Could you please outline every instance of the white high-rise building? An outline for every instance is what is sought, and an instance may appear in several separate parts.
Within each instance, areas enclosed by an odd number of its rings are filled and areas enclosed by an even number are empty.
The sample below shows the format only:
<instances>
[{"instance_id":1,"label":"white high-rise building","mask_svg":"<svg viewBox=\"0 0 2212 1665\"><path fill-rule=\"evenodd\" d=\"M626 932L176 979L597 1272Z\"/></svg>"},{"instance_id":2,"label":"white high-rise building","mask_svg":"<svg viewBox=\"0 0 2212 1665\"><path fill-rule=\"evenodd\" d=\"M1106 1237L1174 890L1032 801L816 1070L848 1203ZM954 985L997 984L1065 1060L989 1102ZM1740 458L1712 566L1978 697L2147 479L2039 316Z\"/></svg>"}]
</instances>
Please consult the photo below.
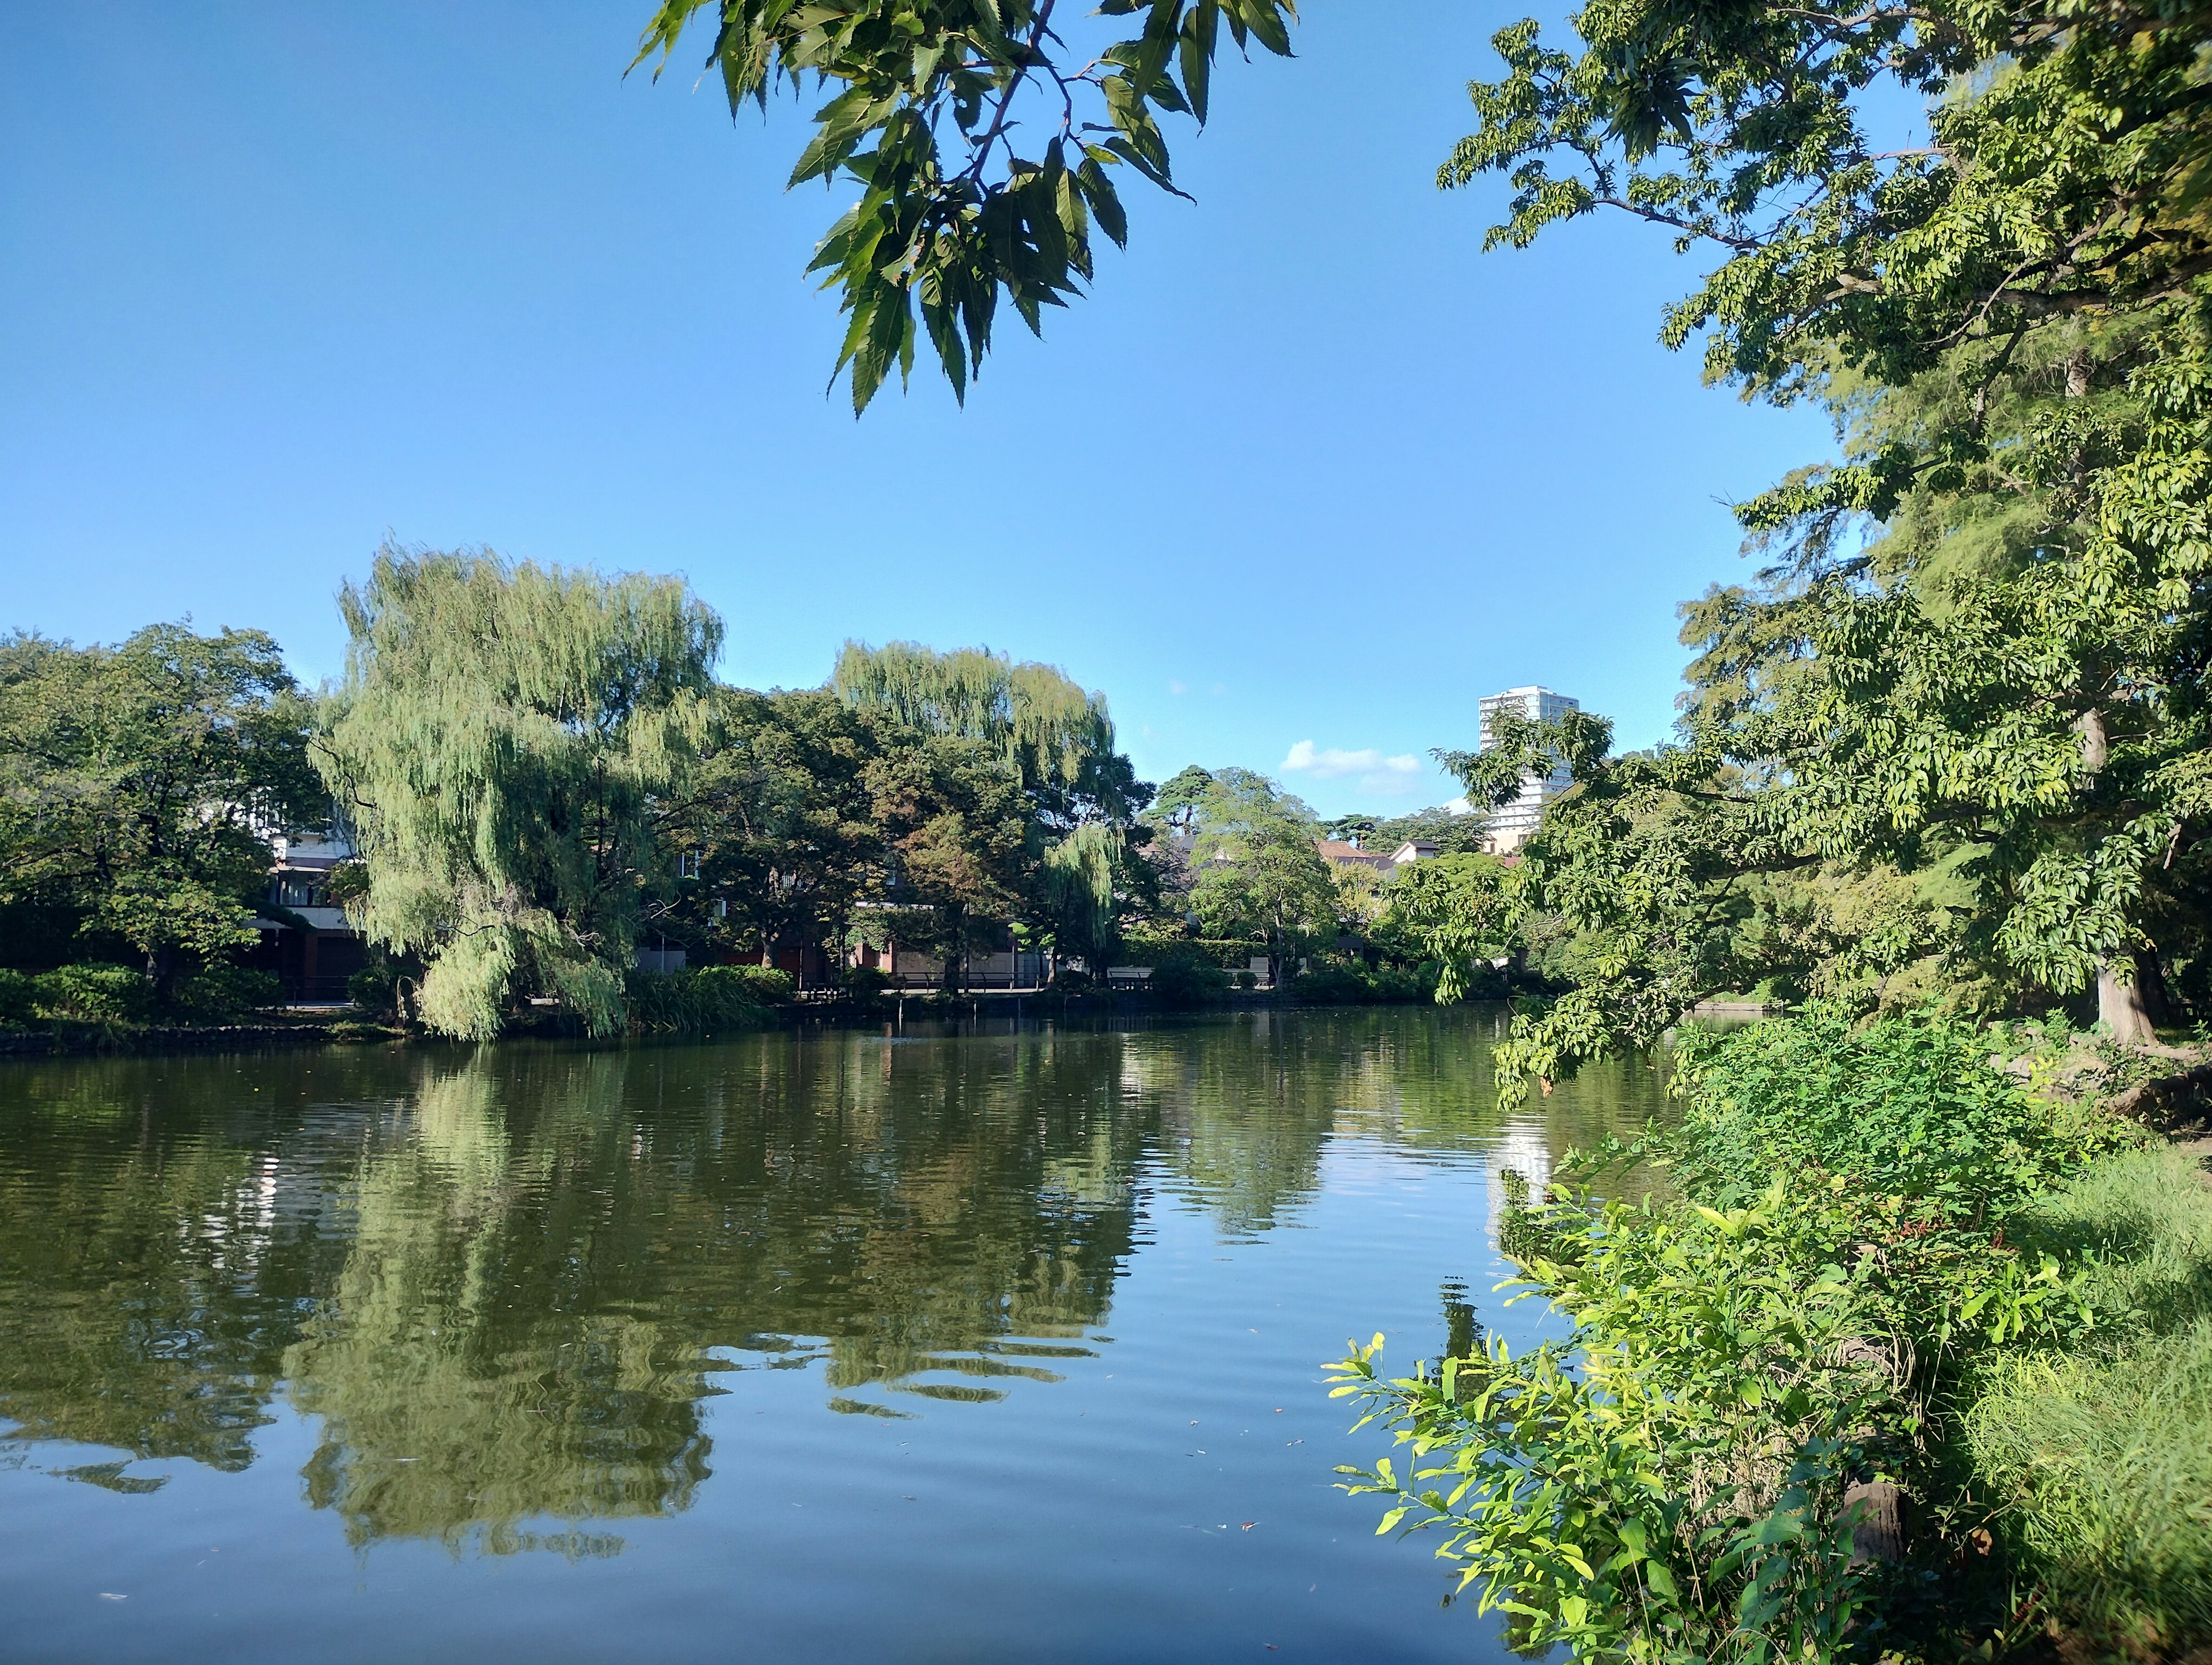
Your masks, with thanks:
<instances>
[{"instance_id":1,"label":"white high-rise building","mask_svg":"<svg viewBox=\"0 0 2212 1665\"><path fill-rule=\"evenodd\" d=\"M1490 848L1501 854L1517 850L1536 829L1545 805L1563 793L1573 782L1565 763L1556 763L1547 773L1530 772L1523 775L1522 790L1516 797L1492 813ZM1580 708L1576 699L1537 685L1504 690L1480 700L1480 749L1488 751L1494 744L1492 714L1513 710L1534 720L1545 721Z\"/></svg>"}]
</instances>

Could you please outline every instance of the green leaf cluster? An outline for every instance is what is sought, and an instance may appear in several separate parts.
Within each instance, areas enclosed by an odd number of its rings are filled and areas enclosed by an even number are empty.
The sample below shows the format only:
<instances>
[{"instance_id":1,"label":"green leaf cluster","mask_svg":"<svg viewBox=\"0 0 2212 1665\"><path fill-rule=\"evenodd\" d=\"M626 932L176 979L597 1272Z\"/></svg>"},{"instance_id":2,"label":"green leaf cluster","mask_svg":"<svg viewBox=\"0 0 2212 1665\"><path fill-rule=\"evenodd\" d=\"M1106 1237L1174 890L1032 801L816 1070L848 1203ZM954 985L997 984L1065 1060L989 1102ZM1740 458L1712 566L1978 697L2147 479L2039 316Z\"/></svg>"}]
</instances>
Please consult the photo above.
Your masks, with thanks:
<instances>
[{"instance_id":1,"label":"green leaf cluster","mask_svg":"<svg viewBox=\"0 0 2212 1665\"><path fill-rule=\"evenodd\" d=\"M708 64L720 73L733 113L789 82L830 88L788 182L850 180L861 192L819 244L810 269L838 290L848 322L833 376L848 369L855 414L865 409L895 366L904 380L924 336L958 397L982 364L1001 295L1033 332L1041 332L1042 308L1062 304L1093 277L1092 226L1124 245L1128 224L1113 173L1126 166L1164 190L1175 191L1161 115L1179 112L1205 122L1220 35L1288 56L1291 0L1105 0L1097 15L1134 22L1134 37L1073 48L1055 0L665 0L646 29L635 64L657 58L656 76L702 11L714 31Z\"/></svg>"}]
</instances>

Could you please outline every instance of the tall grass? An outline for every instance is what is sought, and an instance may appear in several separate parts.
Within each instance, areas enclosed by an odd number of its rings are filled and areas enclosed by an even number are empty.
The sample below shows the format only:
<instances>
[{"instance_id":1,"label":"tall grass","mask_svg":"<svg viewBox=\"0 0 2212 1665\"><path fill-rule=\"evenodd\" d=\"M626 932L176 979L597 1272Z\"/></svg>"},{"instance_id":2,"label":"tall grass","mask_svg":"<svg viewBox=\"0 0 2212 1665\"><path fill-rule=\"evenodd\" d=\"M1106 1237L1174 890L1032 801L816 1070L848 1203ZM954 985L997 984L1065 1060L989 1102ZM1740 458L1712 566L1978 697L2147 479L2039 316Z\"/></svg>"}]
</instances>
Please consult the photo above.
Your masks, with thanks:
<instances>
[{"instance_id":1,"label":"tall grass","mask_svg":"<svg viewBox=\"0 0 2212 1665\"><path fill-rule=\"evenodd\" d=\"M2098 1260L2089 1282L2101 1322L2067 1350L1998 1356L1986 1364L1963 1430L1978 1481L2001 1506L1997 1520L2016 1567L2041 1585L2046 1610L2089 1652L2151 1659L2176 1656L2212 1642L2212 1194L2190 1156L2166 1147L2107 1156L2037 1209L2036 1228L2094 1250Z\"/></svg>"}]
</instances>

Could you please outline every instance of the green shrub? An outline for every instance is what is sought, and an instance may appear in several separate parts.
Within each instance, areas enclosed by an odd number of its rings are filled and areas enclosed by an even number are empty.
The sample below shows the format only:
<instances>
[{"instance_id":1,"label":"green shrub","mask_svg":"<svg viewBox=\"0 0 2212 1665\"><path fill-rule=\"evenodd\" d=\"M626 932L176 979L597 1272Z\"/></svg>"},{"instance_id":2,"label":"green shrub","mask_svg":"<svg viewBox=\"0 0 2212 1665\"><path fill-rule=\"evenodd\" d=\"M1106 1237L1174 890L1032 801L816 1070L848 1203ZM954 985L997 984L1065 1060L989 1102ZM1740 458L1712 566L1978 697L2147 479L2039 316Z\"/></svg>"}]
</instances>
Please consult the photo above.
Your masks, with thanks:
<instances>
[{"instance_id":1,"label":"green shrub","mask_svg":"<svg viewBox=\"0 0 2212 1665\"><path fill-rule=\"evenodd\" d=\"M398 1017L400 1008L399 985L404 974L402 965L380 948L372 948L367 963L349 976L347 982L348 997L356 1009L374 1018Z\"/></svg>"},{"instance_id":2,"label":"green shrub","mask_svg":"<svg viewBox=\"0 0 2212 1665\"><path fill-rule=\"evenodd\" d=\"M1861 1028L1818 1012L1692 1042L1679 1080L1691 1101L1680 1132L1629 1149L1674 1164L1679 1193L1628 1206L1553 1187L1548 1198L1510 1191L1499 1241L1523 1270L1523 1292L1547 1299L1575 1325L1571 1337L1516 1355L1494 1340L1476 1356L1386 1381L1376 1368L1381 1337L1337 1365L1334 1391L1394 1430L1407 1464L1348 1471L1347 1490L1388 1498L1384 1526L1432 1529L1486 1608L1505 1608L1527 1646L1560 1643L1585 1659L1767 1661L1968 1650L1994 1637L2013 1607L2001 1576L1966 1578L1973 1488L1962 1486L1952 1413L2009 1359L2059 1351L2095 1327L2099 1274L2086 1237L2036 1213L2052 1184L2083 1177L2078 1126L1987 1068L1970 1032L1899 1020ZM1856 1557L1850 1487L1878 1479L1899 1485L1936 1530L1900 1574ZM1941 1589L1928 1609L1882 1607L1887 1589Z\"/></svg>"},{"instance_id":3,"label":"green shrub","mask_svg":"<svg viewBox=\"0 0 2212 1665\"><path fill-rule=\"evenodd\" d=\"M894 983L891 975L879 967L857 966L847 969L841 986L846 997L856 1001L867 1002L879 999Z\"/></svg>"},{"instance_id":4,"label":"green shrub","mask_svg":"<svg viewBox=\"0 0 2212 1665\"><path fill-rule=\"evenodd\" d=\"M1233 972L1233 981L1237 989L1249 991L1256 988L1258 982L1258 975L1248 968Z\"/></svg>"},{"instance_id":5,"label":"green shrub","mask_svg":"<svg viewBox=\"0 0 2212 1665\"><path fill-rule=\"evenodd\" d=\"M1432 962L1416 968L1384 967L1372 969L1358 965L1323 964L1291 980L1292 996L1303 1004L1326 1005L1423 1002L1434 1000L1439 968Z\"/></svg>"},{"instance_id":6,"label":"green shrub","mask_svg":"<svg viewBox=\"0 0 2212 1665\"><path fill-rule=\"evenodd\" d=\"M1729 1199L1763 1188L1777 1171L1838 1176L1857 1186L1920 1202L1918 1218L1996 1219L2079 1169L2090 1149L2110 1147L2119 1134L2029 1099L2020 1085L1988 1067L1989 1041L1976 1029L1948 1022L1896 1020L1857 1026L1846 1012L1814 1004L1795 1018L1729 1031L1686 1030L1676 1048L1677 1081L1688 1092L1689 1110L1673 1152L1685 1186Z\"/></svg>"},{"instance_id":7,"label":"green shrub","mask_svg":"<svg viewBox=\"0 0 2212 1665\"><path fill-rule=\"evenodd\" d=\"M1189 1009L1220 1000L1225 994L1229 982L1228 975L1214 962L1194 951L1164 953L1152 967L1146 986L1157 1003L1173 1009Z\"/></svg>"},{"instance_id":8,"label":"green shrub","mask_svg":"<svg viewBox=\"0 0 2212 1665\"><path fill-rule=\"evenodd\" d=\"M712 966L700 969L697 975L735 979L749 990L757 1002L767 1005L781 1004L793 999L796 991L796 980L791 973L770 967L757 965Z\"/></svg>"},{"instance_id":9,"label":"green shrub","mask_svg":"<svg viewBox=\"0 0 2212 1665\"><path fill-rule=\"evenodd\" d=\"M0 968L0 1024L22 1024L32 1021L37 1017L37 981L33 975L16 969Z\"/></svg>"},{"instance_id":10,"label":"green shrub","mask_svg":"<svg viewBox=\"0 0 2212 1665\"><path fill-rule=\"evenodd\" d=\"M284 1004L281 982L276 974L225 963L209 964L179 986L175 1004L179 1015L206 1021L227 1021Z\"/></svg>"},{"instance_id":11,"label":"green shrub","mask_svg":"<svg viewBox=\"0 0 2212 1665\"><path fill-rule=\"evenodd\" d=\"M67 965L40 975L34 980L38 1016L107 1023L143 1021L151 1015L154 1003L151 987L140 970L126 966L89 963Z\"/></svg>"},{"instance_id":12,"label":"green shrub","mask_svg":"<svg viewBox=\"0 0 2212 1665\"><path fill-rule=\"evenodd\" d=\"M786 973L763 974L763 968L713 966L665 974L632 970L624 980L629 1026L635 1030L666 1033L708 1033L760 1028L768 1021L764 1011L776 986L768 979L780 976L787 996L792 981Z\"/></svg>"},{"instance_id":13,"label":"green shrub","mask_svg":"<svg viewBox=\"0 0 2212 1665\"><path fill-rule=\"evenodd\" d=\"M1115 963L1151 967L1170 959L1181 959L1193 955L1224 970L1249 969L1251 959L1266 955L1267 944L1257 940L1224 939L1202 939L1163 936L1132 936L1126 939Z\"/></svg>"}]
</instances>

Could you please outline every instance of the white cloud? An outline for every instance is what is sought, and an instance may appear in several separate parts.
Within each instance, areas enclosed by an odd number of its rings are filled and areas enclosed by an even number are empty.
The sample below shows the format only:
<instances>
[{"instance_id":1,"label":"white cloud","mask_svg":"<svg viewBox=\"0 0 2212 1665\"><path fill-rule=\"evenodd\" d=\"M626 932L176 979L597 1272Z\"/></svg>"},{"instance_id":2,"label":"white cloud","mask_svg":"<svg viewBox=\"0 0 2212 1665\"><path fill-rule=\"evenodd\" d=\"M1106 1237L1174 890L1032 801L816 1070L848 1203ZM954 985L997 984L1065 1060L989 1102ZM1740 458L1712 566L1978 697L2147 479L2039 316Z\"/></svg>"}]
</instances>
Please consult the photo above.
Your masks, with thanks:
<instances>
[{"instance_id":1,"label":"white cloud","mask_svg":"<svg viewBox=\"0 0 2212 1665\"><path fill-rule=\"evenodd\" d=\"M1449 801L1443 807L1454 815L1462 815L1472 813L1474 807L1468 798L1463 795Z\"/></svg>"},{"instance_id":2,"label":"white cloud","mask_svg":"<svg viewBox=\"0 0 2212 1665\"><path fill-rule=\"evenodd\" d=\"M1351 750L1336 748L1320 749L1310 739L1295 743L1279 767L1282 773L1306 775L1318 780L1356 779L1360 790L1381 795L1402 795L1414 790L1425 769L1419 758L1411 753L1389 757L1372 748Z\"/></svg>"},{"instance_id":3,"label":"white cloud","mask_svg":"<svg viewBox=\"0 0 2212 1665\"><path fill-rule=\"evenodd\" d=\"M1188 692L1188 685L1180 680L1171 680L1168 685L1168 690L1171 696L1181 696Z\"/></svg>"}]
</instances>

